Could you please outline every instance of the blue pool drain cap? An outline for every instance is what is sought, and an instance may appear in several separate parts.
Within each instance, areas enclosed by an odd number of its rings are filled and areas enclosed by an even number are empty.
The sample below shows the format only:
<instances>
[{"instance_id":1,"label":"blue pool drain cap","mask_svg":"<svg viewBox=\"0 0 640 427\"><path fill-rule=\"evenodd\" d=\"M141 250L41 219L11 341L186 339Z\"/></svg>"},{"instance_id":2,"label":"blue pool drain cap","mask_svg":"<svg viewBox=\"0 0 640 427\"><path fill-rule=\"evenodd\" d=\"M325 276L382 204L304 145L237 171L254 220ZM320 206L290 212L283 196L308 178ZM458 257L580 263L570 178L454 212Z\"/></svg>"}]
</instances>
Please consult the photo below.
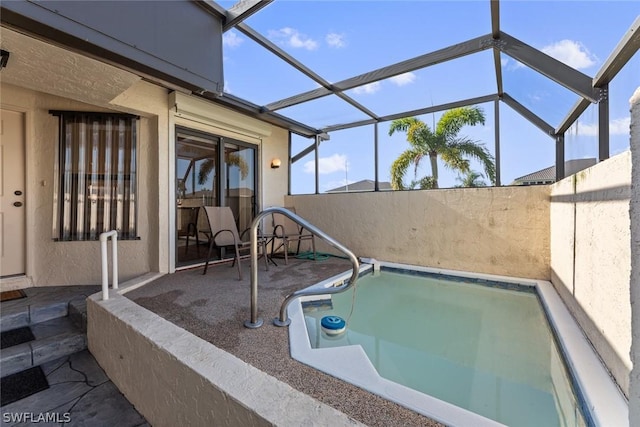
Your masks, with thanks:
<instances>
[{"instance_id":1,"label":"blue pool drain cap","mask_svg":"<svg viewBox=\"0 0 640 427\"><path fill-rule=\"evenodd\" d=\"M338 316L329 315L331 316L324 316L321 320L321 327L324 332L330 335L336 335L344 332L346 328L346 324L345 320Z\"/></svg>"}]
</instances>

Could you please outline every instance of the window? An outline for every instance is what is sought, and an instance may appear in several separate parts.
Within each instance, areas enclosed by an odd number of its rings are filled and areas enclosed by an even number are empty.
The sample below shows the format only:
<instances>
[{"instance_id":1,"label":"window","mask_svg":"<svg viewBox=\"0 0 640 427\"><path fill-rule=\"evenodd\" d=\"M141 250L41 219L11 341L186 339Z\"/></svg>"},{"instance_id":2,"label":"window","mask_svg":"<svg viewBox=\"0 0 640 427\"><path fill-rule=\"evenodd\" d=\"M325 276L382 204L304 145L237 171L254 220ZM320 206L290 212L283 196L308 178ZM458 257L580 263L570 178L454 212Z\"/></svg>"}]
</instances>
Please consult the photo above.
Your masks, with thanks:
<instances>
[{"instance_id":1,"label":"window","mask_svg":"<svg viewBox=\"0 0 640 427\"><path fill-rule=\"evenodd\" d=\"M70 241L97 240L103 231L118 230L118 239L137 239L136 214L136 199L137 187L136 174L137 116L122 114L51 111L60 120L56 176L54 191L54 213L53 236L55 240Z\"/></svg>"}]
</instances>

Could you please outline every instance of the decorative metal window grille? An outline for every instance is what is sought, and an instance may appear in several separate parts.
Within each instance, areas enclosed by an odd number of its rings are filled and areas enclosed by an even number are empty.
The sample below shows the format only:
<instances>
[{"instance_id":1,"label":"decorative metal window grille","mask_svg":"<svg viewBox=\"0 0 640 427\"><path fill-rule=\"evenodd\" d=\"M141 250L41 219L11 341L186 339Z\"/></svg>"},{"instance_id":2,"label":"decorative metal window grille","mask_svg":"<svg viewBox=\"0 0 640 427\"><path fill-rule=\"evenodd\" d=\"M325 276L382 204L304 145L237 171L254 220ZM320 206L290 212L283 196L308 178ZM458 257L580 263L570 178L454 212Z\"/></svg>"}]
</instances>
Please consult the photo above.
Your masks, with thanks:
<instances>
[{"instance_id":1,"label":"decorative metal window grille","mask_svg":"<svg viewBox=\"0 0 640 427\"><path fill-rule=\"evenodd\" d=\"M137 239L136 217L137 171L136 151L137 141L137 117L125 114L95 113L60 111L49 111L53 115L59 117L59 139L54 190L54 212L53 235L55 240L70 241L97 240L101 233L114 229L118 231L118 239Z\"/></svg>"}]
</instances>

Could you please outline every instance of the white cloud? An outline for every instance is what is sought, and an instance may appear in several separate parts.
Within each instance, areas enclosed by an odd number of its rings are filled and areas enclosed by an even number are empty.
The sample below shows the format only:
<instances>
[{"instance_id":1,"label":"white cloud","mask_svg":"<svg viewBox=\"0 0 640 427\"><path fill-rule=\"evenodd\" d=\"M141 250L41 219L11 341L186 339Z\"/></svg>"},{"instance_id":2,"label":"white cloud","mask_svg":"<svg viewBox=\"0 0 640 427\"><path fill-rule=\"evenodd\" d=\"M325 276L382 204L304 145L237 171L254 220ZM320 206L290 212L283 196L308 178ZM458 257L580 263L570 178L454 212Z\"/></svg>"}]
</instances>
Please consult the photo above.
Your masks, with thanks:
<instances>
[{"instance_id":1,"label":"white cloud","mask_svg":"<svg viewBox=\"0 0 640 427\"><path fill-rule=\"evenodd\" d=\"M328 174L341 171L345 171L347 166L347 156L342 154L335 154L329 157L324 157L319 159L319 174ZM315 173L315 161L311 160L304 164L304 173Z\"/></svg>"},{"instance_id":2,"label":"white cloud","mask_svg":"<svg viewBox=\"0 0 640 427\"><path fill-rule=\"evenodd\" d=\"M232 48L238 47L240 45L244 42L244 39L238 35L237 31L233 30L230 30L223 35L223 45Z\"/></svg>"},{"instance_id":3,"label":"white cloud","mask_svg":"<svg viewBox=\"0 0 640 427\"><path fill-rule=\"evenodd\" d=\"M368 84L354 88L354 93L359 94L371 94L375 93L379 91L381 86L379 82L375 82Z\"/></svg>"},{"instance_id":4,"label":"white cloud","mask_svg":"<svg viewBox=\"0 0 640 427\"><path fill-rule=\"evenodd\" d=\"M582 43L570 40L563 40L543 47L541 51L554 58L578 70L588 68L594 65L598 62L598 58L590 52ZM508 70L513 70L525 67L525 65L514 59L502 57L501 61L501 65Z\"/></svg>"},{"instance_id":5,"label":"white cloud","mask_svg":"<svg viewBox=\"0 0 640 427\"><path fill-rule=\"evenodd\" d=\"M416 75L412 72L408 72L389 78L390 81L398 86L402 86L413 83L416 79Z\"/></svg>"},{"instance_id":6,"label":"white cloud","mask_svg":"<svg viewBox=\"0 0 640 427\"><path fill-rule=\"evenodd\" d=\"M587 48L579 42L565 39L542 48L542 51L552 57L578 70L588 68L596 64L598 60L596 56L591 54Z\"/></svg>"},{"instance_id":7,"label":"white cloud","mask_svg":"<svg viewBox=\"0 0 640 427\"><path fill-rule=\"evenodd\" d=\"M579 123L572 125L568 132L575 135L596 137L599 136L599 127L597 123ZM611 120L609 124L609 135L628 135L630 131L630 117L622 118Z\"/></svg>"},{"instance_id":8,"label":"white cloud","mask_svg":"<svg viewBox=\"0 0 640 427\"><path fill-rule=\"evenodd\" d=\"M270 30L268 33L269 38L273 40L277 43L283 44L295 48L302 48L308 50L315 50L318 46L317 42L293 28L289 27L285 27L279 30Z\"/></svg>"},{"instance_id":9,"label":"white cloud","mask_svg":"<svg viewBox=\"0 0 640 427\"><path fill-rule=\"evenodd\" d=\"M515 70L520 68L524 68L525 66L524 64L516 60L508 58L503 58L501 61L502 67L509 71Z\"/></svg>"},{"instance_id":10,"label":"white cloud","mask_svg":"<svg viewBox=\"0 0 640 427\"><path fill-rule=\"evenodd\" d=\"M527 95L531 102L534 103L538 103L548 98L549 94L545 91L535 91Z\"/></svg>"},{"instance_id":11,"label":"white cloud","mask_svg":"<svg viewBox=\"0 0 640 427\"><path fill-rule=\"evenodd\" d=\"M577 135L586 136L598 136L598 131L599 127L597 123L592 123L588 124L584 123L579 123L578 122L577 127L573 132L579 134ZM572 125L572 130L574 129L575 123L573 127Z\"/></svg>"},{"instance_id":12,"label":"white cloud","mask_svg":"<svg viewBox=\"0 0 640 427\"><path fill-rule=\"evenodd\" d=\"M610 135L625 135L630 133L630 116L625 118L615 119L611 121L609 125L610 129Z\"/></svg>"},{"instance_id":13,"label":"white cloud","mask_svg":"<svg viewBox=\"0 0 640 427\"><path fill-rule=\"evenodd\" d=\"M346 46L346 43L344 34L340 34L331 32L333 33L326 34L325 40L329 46L337 48L342 48Z\"/></svg>"}]
</instances>

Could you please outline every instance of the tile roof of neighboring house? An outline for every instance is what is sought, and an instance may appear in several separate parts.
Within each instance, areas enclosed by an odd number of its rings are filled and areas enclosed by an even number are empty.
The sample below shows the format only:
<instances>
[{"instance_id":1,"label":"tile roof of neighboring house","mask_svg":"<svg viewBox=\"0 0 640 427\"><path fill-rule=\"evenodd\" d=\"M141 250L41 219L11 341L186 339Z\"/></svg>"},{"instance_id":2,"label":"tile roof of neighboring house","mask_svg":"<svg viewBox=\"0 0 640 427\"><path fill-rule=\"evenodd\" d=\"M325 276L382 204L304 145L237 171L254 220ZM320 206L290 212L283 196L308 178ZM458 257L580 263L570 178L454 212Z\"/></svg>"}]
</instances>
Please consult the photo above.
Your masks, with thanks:
<instances>
[{"instance_id":1,"label":"tile roof of neighboring house","mask_svg":"<svg viewBox=\"0 0 640 427\"><path fill-rule=\"evenodd\" d=\"M351 183L347 185L331 189L326 191L327 193L346 192L369 191L374 191L375 185L374 181L366 179L357 182ZM392 188L390 182L379 182L379 190L391 190Z\"/></svg>"},{"instance_id":2,"label":"tile roof of neighboring house","mask_svg":"<svg viewBox=\"0 0 640 427\"><path fill-rule=\"evenodd\" d=\"M555 182L556 174L556 168L555 165L517 178L512 182L515 184L536 183L541 182L550 183ZM596 164L596 158L586 158L584 159L573 159L565 162L565 176L569 176Z\"/></svg>"}]
</instances>

